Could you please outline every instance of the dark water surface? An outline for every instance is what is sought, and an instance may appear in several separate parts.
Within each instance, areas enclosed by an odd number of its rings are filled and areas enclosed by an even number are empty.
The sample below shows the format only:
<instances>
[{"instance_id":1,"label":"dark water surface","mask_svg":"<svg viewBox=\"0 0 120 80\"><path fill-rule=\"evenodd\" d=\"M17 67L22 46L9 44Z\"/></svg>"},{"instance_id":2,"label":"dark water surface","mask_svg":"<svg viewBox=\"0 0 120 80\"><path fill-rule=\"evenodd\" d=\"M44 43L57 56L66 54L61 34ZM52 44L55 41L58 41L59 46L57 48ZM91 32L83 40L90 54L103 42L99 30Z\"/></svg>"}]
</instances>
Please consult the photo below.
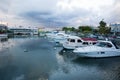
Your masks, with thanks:
<instances>
[{"instance_id":1,"label":"dark water surface","mask_svg":"<svg viewBox=\"0 0 120 80\"><path fill-rule=\"evenodd\" d=\"M0 42L0 80L120 80L120 57L111 58L95 59L88 59L78 58L76 60L74 54L70 51L63 51L61 46L57 47L56 48L55 43L48 41L50 40L42 37L33 37L31 38L11 38L9 39L5 42Z\"/></svg>"}]
</instances>

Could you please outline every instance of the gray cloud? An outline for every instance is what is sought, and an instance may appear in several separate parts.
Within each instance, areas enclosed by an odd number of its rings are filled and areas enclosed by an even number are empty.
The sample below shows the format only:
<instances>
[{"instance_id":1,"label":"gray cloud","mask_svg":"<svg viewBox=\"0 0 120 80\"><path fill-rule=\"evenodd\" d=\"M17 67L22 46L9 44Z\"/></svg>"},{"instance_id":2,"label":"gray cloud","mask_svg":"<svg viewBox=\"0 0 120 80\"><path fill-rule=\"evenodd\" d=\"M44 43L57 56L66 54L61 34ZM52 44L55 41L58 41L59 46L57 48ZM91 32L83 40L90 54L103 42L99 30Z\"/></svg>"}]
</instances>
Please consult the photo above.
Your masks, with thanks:
<instances>
[{"instance_id":1,"label":"gray cloud","mask_svg":"<svg viewBox=\"0 0 120 80\"><path fill-rule=\"evenodd\" d=\"M68 26L66 25L70 26L68 25L74 26L71 24L74 19L81 17L83 18L87 16L86 15L88 16L88 13L91 11L83 10L81 8L80 12L77 8L75 11L74 9L75 13L71 12L67 13L67 12L63 14L57 14L57 15L53 12L44 12L32 11L20 14L19 16L23 17L25 19L31 20L35 22L42 23L43 25L49 27L47 26L51 27L58 26L56 27L63 26Z\"/></svg>"},{"instance_id":2,"label":"gray cloud","mask_svg":"<svg viewBox=\"0 0 120 80\"><path fill-rule=\"evenodd\" d=\"M11 5L12 0L0 0L0 11L4 12L8 12L8 11L10 7L10 3Z\"/></svg>"},{"instance_id":3,"label":"gray cloud","mask_svg":"<svg viewBox=\"0 0 120 80\"><path fill-rule=\"evenodd\" d=\"M38 12L30 11L32 12L28 12L20 15L22 17L26 19L33 20L31 21L41 23L45 26L48 27L52 27L59 26L57 27L67 25L67 23L65 22L59 21L58 22L59 18L52 15L52 13L46 12Z\"/></svg>"},{"instance_id":4,"label":"gray cloud","mask_svg":"<svg viewBox=\"0 0 120 80\"><path fill-rule=\"evenodd\" d=\"M27 24L39 24L38 26L42 25L45 26L49 27L60 26L72 26L85 25L83 24L90 25L96 25L98 24L100 20L104 18L106 22L110 23L119 22L120 22L120 9L119 11L120 5L120 0L116 0L112 1L115 2L112 4L106 3L110 5L94 6L91 7L92 8L86 7L88 5L84 5L82 3L78 5L72 3L72 0L51 0L52 1L46 0L27 0L23 1L19 0L0 0L0 15L1 13L2 12L7 13L8 17L9 15L8 21L14 21L9 23L15 23L19 25L23 24L23 22ZM58 6L58 2L59 3L62 1L63 1L63 4ZM87 4L90 6L89 3ZM81 6L82 4L82 7L79 6ZM84 0L86 1L88 0ZM0 17L2 17L1 15Z\"/></svg>"}]
</instances>

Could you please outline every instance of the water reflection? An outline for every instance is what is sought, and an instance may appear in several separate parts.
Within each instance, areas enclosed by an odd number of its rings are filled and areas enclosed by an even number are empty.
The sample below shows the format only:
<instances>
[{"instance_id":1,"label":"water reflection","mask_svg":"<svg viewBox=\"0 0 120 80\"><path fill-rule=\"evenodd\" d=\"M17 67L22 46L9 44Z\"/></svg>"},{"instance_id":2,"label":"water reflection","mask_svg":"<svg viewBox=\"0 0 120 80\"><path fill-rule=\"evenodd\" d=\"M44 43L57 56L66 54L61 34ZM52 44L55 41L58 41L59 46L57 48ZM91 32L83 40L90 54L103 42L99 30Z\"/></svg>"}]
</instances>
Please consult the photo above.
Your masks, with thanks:
<instances>
[{"instance_id":1,"label":"water reflection","mask_svg":"<svg viewBox=\"0 0 120 80\"><path fill-rule=\"evenodd\" d=\"M73 50L69 50L63 49L59 52L59 55L63 57L65 61L66 59L66 61L69 60L73 60L77 58L77 54L76 56L73 52Z\"/></svg>"},{"instance_id":2,"label":"water reflection","mask_svg":"<svg viewBox=\"0 0 120 80\"><path fill-rule=\"evenodd\" d=\"M8 41L8 38L0 38L0 42L4 42Z\"/></svg>"},{"instance_id":3,"label":"water reflection","mask_svg":"<svg viewBox=\"0 0 120 80\"><path fill-rule=\"evenodd\" d=\"M95 59L89 58L84 58L78 57L80 58L74 58L75 55L73 55L75 54L70 52L72 51L67 51L61 50L58 55L58 56L62 58L57 58L62 60L58 60L59 62L59 64L63 64L64 62L64 66L60 66L58 71L54 74L52 75L51 80L74 80L72 79L77 80L97 80L95 79L100 80L119 80L120 76L120 57L108 58Z\"/></svg>"},{"instance_id":4,"label":"water reflection","mask_svg":"<svg viewBox=\"0 0 120 80\"><path fill-rule=\"evenodd\" d=\"M92 67L97 67L95 68L99 71L98 72L102 73L100 74L102 78L103 77L104 80L119 80L120 74L119 76L120 70L120 64L119 66L120 62L120 57L114 57L116 58L111 58L97 59L86 59L80 58L76 60L74 60L75 63L81 65L79 66L87 67L85 66Z\"/></svg>"},{"instance_id":5,"label":"water reflection","mask_svg":"<svg viewBox=\"0 0 120 80\"><path fill-rule=\"evenodd\" d=\"M4 42L1 42L0 45L1 48L0 53L0 80L119 80L120 76L120 57L110 58L93 59L77 58L72 51L66 51L59 46L60 47L56 47L55 44L55 43L49 41L49 39L41 37L29 37L25 38L11 38Z\"/></svg>"},{"instance_id":6,"label":"water reflection","mask_svg":"<svg viewBox=\"0 0 120 80\"><path fill-rule=\"evenodd\" d=\"M1 55L0 56L0 65L3 65L1 66L0 67L0 76L0 80L42 80L40 79L45 80L43 79L47 80L48 79L51 72L52 71L57 68L57 63L55 55L54 54L53 55L54 51L53 47L54 48L52 43L48 42L49 41L43 38L36 38L30 37L32 38L13 38L9 39L6 43L0 43L5 45L4 46L1 50L2 50L2 52L0 52L0 54L6 54L5 56ZM3 51L7 46L9 47L9 50ZM28 51L29 52L24 52L24 49L27 49Z\"/></svg>"}]
</instances>

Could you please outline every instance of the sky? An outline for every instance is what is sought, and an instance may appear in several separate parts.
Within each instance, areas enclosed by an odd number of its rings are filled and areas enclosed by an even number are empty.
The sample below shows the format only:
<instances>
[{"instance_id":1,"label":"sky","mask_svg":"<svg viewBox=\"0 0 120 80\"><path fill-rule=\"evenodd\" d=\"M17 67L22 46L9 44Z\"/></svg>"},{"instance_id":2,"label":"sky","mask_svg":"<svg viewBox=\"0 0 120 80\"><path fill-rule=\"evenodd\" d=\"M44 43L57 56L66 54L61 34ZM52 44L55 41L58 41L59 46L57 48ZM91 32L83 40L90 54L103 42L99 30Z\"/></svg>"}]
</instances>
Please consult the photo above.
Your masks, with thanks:
<instances>
[{"instance_id":1,"label":"sky","mask_svg":"<svg viewBox=\"0 0 120 80\"><path fill-rule=\"evenodd\" d=\"M27 26L34 27L55 27L72 26L77 27L83 25L85 25L98 26L100 21L103 19L107 24L114 23L120 23L120 0L0 0L0 23L5 24L12 27L22 26L29 27Z\"/></svg>"}]
</instances>

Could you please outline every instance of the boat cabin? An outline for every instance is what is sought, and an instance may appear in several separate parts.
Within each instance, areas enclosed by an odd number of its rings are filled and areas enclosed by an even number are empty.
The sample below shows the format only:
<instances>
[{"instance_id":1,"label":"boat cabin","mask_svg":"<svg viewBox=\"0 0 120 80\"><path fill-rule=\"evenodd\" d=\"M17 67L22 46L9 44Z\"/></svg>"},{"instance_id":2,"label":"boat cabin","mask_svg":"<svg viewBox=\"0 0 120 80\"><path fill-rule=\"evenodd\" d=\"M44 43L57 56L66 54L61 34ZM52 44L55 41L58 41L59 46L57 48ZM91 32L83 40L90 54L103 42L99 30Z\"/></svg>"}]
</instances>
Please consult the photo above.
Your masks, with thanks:
<instances>
[{"instance_id":1,"label":"boat cabin","mask_svg":"<svg viewBox=\"0 0 120 80\"><path fill-rule=\"evenodd\" d=\"M75 37L77 38L69 38L67 39L68 43L79 43L77 44L82 43L83 45L87 45L92 44L93 45L97 43L97 40L94 38L79 38Z\"/></svg>"},{"instance_id":2,"label":"boat cabin","mask_svg":"<svg viewBox=\"0 0 120 80\"><path fill-rule=\"evenodd\" d=\"M95 45L102 47L110 48L119 49L119 47L115 42L111 41L97 41L99 42Z\"/></svg>"},{"instance_id":3,"label":"boat cabin","mask_svg":"<svg viewBox=\"0 0 120 80\"><path fill-rule=\"evenodd\" d=\"M77 36L72 36L68 38L66 43L63 44L63 47L68 49L70 49L68 48L73 49L77 47L81 47L84 46L93 45L97 43L97 40L93 38L81 38Z\"/></svg>"}]
</instances>

